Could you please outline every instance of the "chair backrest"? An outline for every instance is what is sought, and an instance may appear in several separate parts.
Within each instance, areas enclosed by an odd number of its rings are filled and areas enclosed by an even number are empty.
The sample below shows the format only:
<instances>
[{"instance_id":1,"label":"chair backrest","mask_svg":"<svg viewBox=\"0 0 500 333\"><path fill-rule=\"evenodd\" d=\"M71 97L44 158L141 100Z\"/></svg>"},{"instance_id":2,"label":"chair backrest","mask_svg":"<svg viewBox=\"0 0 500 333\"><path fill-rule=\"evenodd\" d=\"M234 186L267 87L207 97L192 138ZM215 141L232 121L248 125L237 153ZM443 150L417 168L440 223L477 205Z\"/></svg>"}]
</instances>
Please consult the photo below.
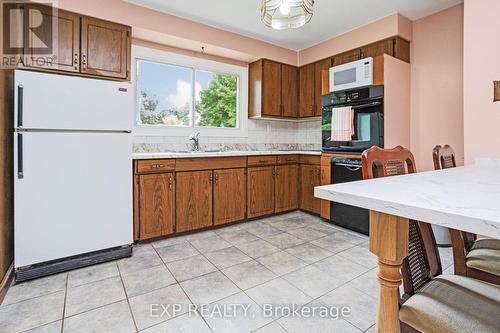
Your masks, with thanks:
<instances>
[{"instance_id":1,"label":"chair backrest","mask_svg":"<svg viewBox=\"0 0 500 333\"><path fill-rule=\"evenodd\" d=\"M456 163L454 151L448 144L443 147L438 145L433 148L433 157L435 171L436 170L451 168L456 167Z\"/></svg>"},{"instance_id":2,"label":"chair backrest","mask_svg":"<svg viewBox=\"0 0 500 333\"><path fill-rule=\"evenodd\" d=\"M441 264L434 235L430 224L416 221L410 219L409 226L409 253L407 258L403 262L402 271L404 291L405 291L404 299L408 298L430 281L433 277L442 274L442 269ZM363 152L362 156L363 174L363 178L367 179L399 175L416 172L416 167L413 155L410 151L400 146L392 149L383 149L375 146Z\"/></svg>"}]
</instances>

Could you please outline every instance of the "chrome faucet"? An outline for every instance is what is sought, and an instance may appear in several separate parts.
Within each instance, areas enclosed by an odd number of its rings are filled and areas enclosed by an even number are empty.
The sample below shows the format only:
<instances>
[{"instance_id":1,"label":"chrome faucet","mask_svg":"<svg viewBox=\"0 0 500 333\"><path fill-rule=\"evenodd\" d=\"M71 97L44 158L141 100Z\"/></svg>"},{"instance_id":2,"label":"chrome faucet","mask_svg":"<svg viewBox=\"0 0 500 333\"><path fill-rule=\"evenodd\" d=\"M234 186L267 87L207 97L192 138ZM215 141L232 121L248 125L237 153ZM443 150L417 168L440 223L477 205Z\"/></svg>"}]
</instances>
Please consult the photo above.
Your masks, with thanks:
<instances>
[{"instance_id":1,"label":"chrome faucet","mask_svg":"<svg viewBox=\"0 0 500 333\"><path fill-rule=\"evenodd\" d=\"M196 132L198 133L192 134L189 136L189 140L193 141L192 142L192 146L191 146L193 151L200 151L199 138L200 132Z\"/></svg>"}]
</instances>

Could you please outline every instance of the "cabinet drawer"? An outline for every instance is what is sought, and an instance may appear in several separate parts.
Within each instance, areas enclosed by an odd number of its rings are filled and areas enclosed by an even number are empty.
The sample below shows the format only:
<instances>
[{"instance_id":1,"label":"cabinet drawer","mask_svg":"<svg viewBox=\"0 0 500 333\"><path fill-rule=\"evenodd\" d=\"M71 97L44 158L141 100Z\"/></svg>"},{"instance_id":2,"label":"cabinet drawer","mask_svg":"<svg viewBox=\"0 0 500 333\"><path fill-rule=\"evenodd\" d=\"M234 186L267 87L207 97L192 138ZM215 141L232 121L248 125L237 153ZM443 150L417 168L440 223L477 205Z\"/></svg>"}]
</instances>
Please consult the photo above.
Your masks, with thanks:
<instances>
[{"instance_id":1,"label":"cabinet drawer","mask_svg":"<svg viewBox=\"0 0 500 333\"><path fill-rule=\"evenodd\" d=\"M136 173L154 173L168 171L174 171L175 167L175 159L169 159L167 160L143 160L137 161L136 168Z\"/></svg>"},{"instance_id":2,"label":"cabinet drawer","mask_svg":"<svg viewBox=\"0 0 500 333\"><path fill-rule=\"evenodd\" d=\"M298 163L299 158L298 155L279 155L281 156L277 156L277 164L291 164Z\"/></svg>"},{"instance_id":3,"label":"cabinet drawer","mask_svg":"<svg viewBox=\"0 0 500 333\"><path fill-rule=\"evenodd\" d=\"M248 166L257 166L268 165L272 165L276 164L277 158L276 160L276 156L249 156L248 159Z\"/></svg>"},{"instance_id":4,"label":"cabinet drawer","mask_svg":"<svg viewBox=\"0 0 500 333\"><path fill-rule=\"evenodd\" d=\"M320 165L321 156L309 155L301 155L299 159L299 163L302 164L316 165Z\"/></svg>"}]
</instances>

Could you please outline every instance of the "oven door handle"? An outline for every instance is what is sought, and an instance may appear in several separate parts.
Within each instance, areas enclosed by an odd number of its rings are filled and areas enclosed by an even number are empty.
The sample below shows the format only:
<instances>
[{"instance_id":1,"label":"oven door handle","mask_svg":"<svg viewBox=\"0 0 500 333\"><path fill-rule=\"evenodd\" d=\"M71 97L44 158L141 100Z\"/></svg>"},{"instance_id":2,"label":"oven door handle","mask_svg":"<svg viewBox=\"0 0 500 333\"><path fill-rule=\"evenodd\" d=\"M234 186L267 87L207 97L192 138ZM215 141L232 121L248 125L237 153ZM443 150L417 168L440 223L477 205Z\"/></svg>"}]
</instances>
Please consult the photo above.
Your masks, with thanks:
<instances>
[{"instance_id":1,"label":"oven door handle","mask_svg":"<svg viewBox=\"0 0 500 333\"><path fill-rule=\"evenodd\" d=\"M382 104L381 102L373 102L371 103L365 104L352 106L353 109L361 109L371 107L378 106Z\"/></svg>"},{"instance_id":2,"label":"oven door handle","mask_svg":"<svg viewBox=\"0 0 500 333\"><path fill-rule=\"evenodd\" d=\"M353 171L357 171L363 167L361 166L353 167L352 165L340 163L335 163L336 166L342 166L347 168L348 170Z\"/></svg>"}]
</instances>

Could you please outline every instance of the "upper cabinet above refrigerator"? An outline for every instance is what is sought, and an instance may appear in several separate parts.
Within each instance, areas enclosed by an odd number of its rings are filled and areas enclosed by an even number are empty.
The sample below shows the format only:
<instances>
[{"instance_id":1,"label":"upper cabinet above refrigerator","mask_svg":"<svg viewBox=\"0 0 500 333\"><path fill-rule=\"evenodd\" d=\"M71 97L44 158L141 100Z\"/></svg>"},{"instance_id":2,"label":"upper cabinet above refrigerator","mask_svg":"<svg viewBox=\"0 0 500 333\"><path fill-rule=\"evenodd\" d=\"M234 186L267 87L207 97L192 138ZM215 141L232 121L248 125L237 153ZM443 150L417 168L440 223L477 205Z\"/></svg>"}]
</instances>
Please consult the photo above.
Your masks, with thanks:
<instances>
[{"instance_id":1,"label":"upper cabinet above refrigerator","mask_svg":"<svg viewBox=\"0 0 500 333\"><path fill-rule=\"evenodd\" d=\"M23 9L23 19L24 53L26 60L25 67L31 69L37 69L45 71L54 71L114 80L126 81L130 80L131 42L131 27L62 10L52 7L35 3L26 3ZM41 25L37 30L37 34L44 34L36 37L41 40L50 43L52 47L51 54L40 56L37 48L33 47L39 45L31 39L30 27L39 21Z\"/></svg>"}]
</instances>

